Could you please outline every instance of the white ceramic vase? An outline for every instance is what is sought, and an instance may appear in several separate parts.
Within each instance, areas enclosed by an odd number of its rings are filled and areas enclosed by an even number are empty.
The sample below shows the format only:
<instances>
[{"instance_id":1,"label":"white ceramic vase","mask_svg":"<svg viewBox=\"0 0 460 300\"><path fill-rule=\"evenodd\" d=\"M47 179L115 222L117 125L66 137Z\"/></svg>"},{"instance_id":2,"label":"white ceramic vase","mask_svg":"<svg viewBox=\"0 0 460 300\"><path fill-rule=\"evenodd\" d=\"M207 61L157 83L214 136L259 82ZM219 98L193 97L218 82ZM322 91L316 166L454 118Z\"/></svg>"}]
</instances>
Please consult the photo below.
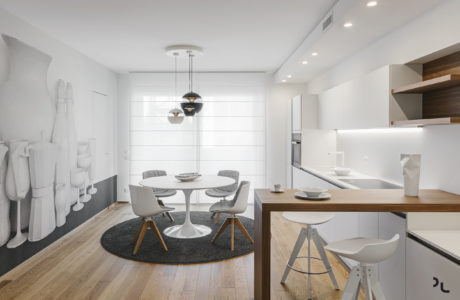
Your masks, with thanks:
<instances>
[{"instance_id":1,"label":"white ceramic vase","mask_svg":"<svg viewBox=\"0 0 460 300\"><path fill-rule=\"evenodd\" d=\"M0 141L0 247L4 245L8 241L10 234L11 227L10 224L9 212L10 204L9 200L6 195L5 186L4 181L5 181L7 166L7 155L8 149L4 143Z\"/></svg>"},{"instance_id":2,"label":"white ceramic vase","mask_svg":"<svg viewBox=\"0 0 460 300\"><path fill-rule=\"evenodd\" d=\"M6 35L2 35L8 49L9 63L9 73L6 82L0 88L0 139L7 142L14 139L21 139L31 141L38 141L42 139L50 141L53 126L55 110L47 86L47 72L52 58L48 55L12 37Z\"/></svg>"},{"instance_id":3,"label":"white ceramic vase","mask_svg":"<svg viewBox=\"0 0 460 300\"><path fill-rule=\"evenodd\" d=\"M70 171L69 150L68 125L66 108L65 95L66 86L63 80L59 80L58 85L58 98L56 118L53 132L52 141L58 148L56 163L55 205L56 211L56 225L59 227L65 224L67 215L70 211L71 188L70 183Z\"/></svg>"},{"instance_id":4,"label":"white ceramic vase","mask_svg":"<svg viewBox=\"0 0 460 300\"><path fill-rule=\"evenodd\" d=\"M77 149L77 140L76 129L73 110L74 100L73 93L73 89L71 83L67 83L66 90L66 98L67 118L67 122L69 149L69 155L68 157L70 165L70 169L72 170L77 168L77 162L78 158ZM71 204L76 203L78 198L79 198L78 194L78 190L72 184L71 189Z\"/></svg>"},{"instance_id":5,"label":"white ceramic vase","mask_svg":"<svg viewBox=\"0 0 460 300\"><path fill-rule=\"evenodd\" d=\"M33 144L29 148L29 158L30 178L32 190L32 195L28 241L37 241L42 239L49 235L56 227L55 203L54 198L54 185L56 165L57 146L48 142L41 142Z\"/></svg>"},{"instance_id":6,"label":"white ceramic vase","mask_svg":"<svg viewBox=\"0 0 460 300\"><path fill-rule=\"evenodd\" d=\"M410 196L418 196L419 190L420 173L421 159L421 154L401 154L401 165L403 169L404 185L404 189L405 195Z\"/></svg>"}]
</instances>

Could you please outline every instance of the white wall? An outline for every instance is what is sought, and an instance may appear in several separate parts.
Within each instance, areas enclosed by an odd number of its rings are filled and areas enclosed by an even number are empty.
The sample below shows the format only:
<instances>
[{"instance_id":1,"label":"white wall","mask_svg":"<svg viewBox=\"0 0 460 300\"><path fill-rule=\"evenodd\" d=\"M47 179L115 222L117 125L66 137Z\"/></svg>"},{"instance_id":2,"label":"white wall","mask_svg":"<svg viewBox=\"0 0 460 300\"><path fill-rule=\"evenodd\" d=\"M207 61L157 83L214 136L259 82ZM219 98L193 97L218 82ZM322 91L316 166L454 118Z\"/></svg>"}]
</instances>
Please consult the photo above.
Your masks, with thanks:
<instances>
[{"instance_id":1,"label":"white wall","mask_svg":"<svg viewBox=\"0 0 460 300\"><path fill-rule=\"evenodd\" d=\"M418 132L408 132L404 130L397 132L352 132L338 134L338 149L346 152L346 164L359 171L385 179L402 183L402 176L399 161L399 155L404 152L415 153L422 153L422 169L421 186L427 188L439 188L452 192L460 194L460 185L458 179L460 175L460 156L458 152L460 144L460 126L456 125L427 127ZM435 9L418 18L396 31L382 38L317 78L308 84L308 91L317 93L364 74L384 65L405 63L441 49L460 42L460 1L454 0L448 0Z\"/></svg>"},{"instance_id":2,"label":"white wall","mask_svg":"<svg viewBox=\"0 0 460 300\"><path fill-rule=\"evenodd\" d=\"M61 78L73 84L75 103L74 107L75 111L75 118L78 139L83 139L92 137L92 116L91 112L92 108L93 91L107 95L112 104L111 109L113 116L110 126L116 132L115 128L117 123L116 113L117 109L116 103L117 99L117 80L116 73L99 64L48 35L38 29L10 14L4 10L0 9L0 33L12 36L20 40L49 54L53 59L50 66L48 76L48 85L52 98L55 99L56 93L56 86L57 80ZM6 47L2 39L0 39L0 82L5 81L8 73L8 62L7 58ZM116 134L113 139L112 154L113 169L111 176L117 174L116 163ZM96 174L98 180L106 179L102 175ZM101 118L100 122L107 121Z\"/></svg>"}]
</instances>

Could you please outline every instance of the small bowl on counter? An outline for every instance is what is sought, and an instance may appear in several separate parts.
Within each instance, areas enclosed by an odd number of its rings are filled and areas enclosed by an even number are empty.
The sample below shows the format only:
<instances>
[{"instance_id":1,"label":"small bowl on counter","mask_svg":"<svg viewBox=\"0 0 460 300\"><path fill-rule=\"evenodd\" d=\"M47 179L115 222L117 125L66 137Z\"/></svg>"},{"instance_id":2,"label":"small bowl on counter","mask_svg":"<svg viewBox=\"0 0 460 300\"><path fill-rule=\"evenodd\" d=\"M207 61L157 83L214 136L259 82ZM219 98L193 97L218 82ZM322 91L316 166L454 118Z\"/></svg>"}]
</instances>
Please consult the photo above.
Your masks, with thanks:
<instances>
[{"instance_id":1,"label":"small bowl on counter","mask_svg":"<svg viewBox=\"0 0 460 300\"><path fill-rule=\"evenodd\" d=\"M302 188L302 191L306 196L311 197L319 197L321 194L326 192L327 190L322 188L308 187L304 187L306 188Z\"/></svg>"},{"instance_id":2,"label":"small bowl on counter","mask_svg":"<svg viewBox=\"0 0 460 300\"><path fill-rule=\"evenodd\" d=\"M351 173L351 169L349 168L340 167L337 167L333 168L333 170L337 176L346 176L350 174Z\"/></svg>"}]
</instances>

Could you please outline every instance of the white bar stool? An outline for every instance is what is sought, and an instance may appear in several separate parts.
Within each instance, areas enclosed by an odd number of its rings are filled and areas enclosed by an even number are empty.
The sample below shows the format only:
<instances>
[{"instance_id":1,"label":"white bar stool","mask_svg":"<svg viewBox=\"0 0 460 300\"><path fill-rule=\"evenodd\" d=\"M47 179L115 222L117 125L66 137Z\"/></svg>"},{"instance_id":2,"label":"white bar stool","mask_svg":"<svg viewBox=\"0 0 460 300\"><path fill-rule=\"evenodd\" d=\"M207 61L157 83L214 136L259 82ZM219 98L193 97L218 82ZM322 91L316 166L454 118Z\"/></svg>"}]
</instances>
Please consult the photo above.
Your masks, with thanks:
<instances>
[{"instance_id":1,"label":"white bar stool","mask_svg":"<svg viewBox=\"0 0 460 300\"><path fill-rule=\"evenodd\" d=\"M299 234L295 245L288 262L280 283L284 284L291 269L292 270L307 275L307 293L308 299L311 299L311 280L310 275L319 275L328 273L331 280L336 290L339 290L337 282L323 246L322 242L318 234L317 229L312 226L325 223L329 221L334 217L334 213L320 212L284 212L282 216L289 221L306 225L307 226L302 228ZM326 271L322 272L311 272L311 259L321 260L325 267ZM307 271L299 270L293 267L296 258L307 258L308 262ZM312 238L321 257L322 258L312 257L311 254L311 242ZM298 256L299 253L306 239L308 240L308 252L307 256Z\"/></svg>"},{"instance_id":2,"label":"white bar stool","mask_svg":"<svg viewBox=\"0 0 460 300\"><path fill-rule=\"evenodd\" d=\"M397 248L400 236L397 234L389 240L365 238L358 238L348 239L331 243L326 246L326 249L340 256L352 259L359 262L359 266L355 266L351 271L345 288L342 295L341 300L353 300L358 299L360 285L362 284L367 300L372 300L372 292L377 300L386 300L373 268L367 264L375 264L383 261L393 255Z\"/></svg>"}]
</instances>

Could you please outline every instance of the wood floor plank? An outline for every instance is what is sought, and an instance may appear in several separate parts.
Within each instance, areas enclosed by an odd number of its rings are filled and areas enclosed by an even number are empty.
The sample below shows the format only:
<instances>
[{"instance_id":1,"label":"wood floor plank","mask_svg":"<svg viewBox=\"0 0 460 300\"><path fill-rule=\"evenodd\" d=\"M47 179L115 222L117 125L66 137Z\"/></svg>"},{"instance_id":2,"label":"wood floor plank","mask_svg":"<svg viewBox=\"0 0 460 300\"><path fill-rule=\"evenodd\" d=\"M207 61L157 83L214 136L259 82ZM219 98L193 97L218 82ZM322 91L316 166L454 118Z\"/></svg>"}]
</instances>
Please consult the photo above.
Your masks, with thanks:
<instances>
[{"instance_id":1,"label":"wood floor plank","mask_svg":"<svg viewBox=\"0 0 460 300\"><path fill-rule=\"evenodd\" d=\"M147 299L151 300L178 299L197 300L210 299L253 299L253 254L216 263L185 265L164 265L136 262L117 257L105 251L100 244L100 237L109 227L134 217L130 205L118 204L94 217L50 246L0 278L0 299ZM272 222L272 285L273 299L306 299L306 276L292 271L284 285L279 284L279 280L301 227L282 218L280 213L273 213ZM327 275L312 276L312 299L331 300L340 299L341 291L335 291ZM340 287L344 288L349 272L332 254L328 254ZM300 260L295 264L300 268L306 268L306 260ZM312 247L313 255L318 256L316 248ZM313 268L322 268L321 264L315 264ZM305 244L301 252L306 253Z\"/></svg>"}]
</instances>

